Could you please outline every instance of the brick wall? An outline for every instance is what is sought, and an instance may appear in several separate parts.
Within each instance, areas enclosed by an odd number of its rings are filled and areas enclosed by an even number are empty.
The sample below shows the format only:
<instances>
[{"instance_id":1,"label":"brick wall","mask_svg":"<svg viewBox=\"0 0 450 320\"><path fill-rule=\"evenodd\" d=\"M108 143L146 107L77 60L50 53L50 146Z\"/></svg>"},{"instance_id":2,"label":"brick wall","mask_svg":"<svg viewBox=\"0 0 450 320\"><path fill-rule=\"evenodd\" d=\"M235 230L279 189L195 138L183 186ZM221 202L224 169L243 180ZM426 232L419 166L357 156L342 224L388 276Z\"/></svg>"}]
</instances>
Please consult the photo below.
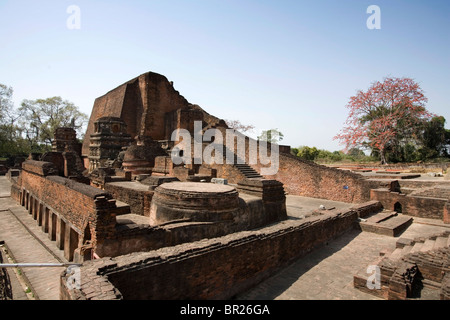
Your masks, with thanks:
<instances>
[{"instance_id":1,"label":"brick wall","mask_svg":"<svg viewBox=\"0 0 450 320\"><path fill-rule=\"evenodd\" d=\"M167 112L173 111L179 108L186 108L189 104L187 100L176 91L170 82L164 76L152 72L148 72L133 79L112 90L103 96L96 99L93 108L83 143L82 153L84 156L88 155L89 143L90 136L94 131L94 123L99 117L109 116L120 117L127 123L127 131L133 138L139 134L151 136L155 140L165 140L165 116Z\"/></svg>"},{"instance_id":2,"label":"brick wall","mask_svg":"<svg viewBox=\"0 0 450 320\"><path fill-rule=\"evenodd\" d=\"M103 240L114 237L116 220L116 206L115 201L109 193L96 188L61 177L47 174L52 174L54 171L50 163L28 160L23 165L22 170L18 184L12 186L13 194L19 193L20 198L29 197L24 201L38 201L41 206L49 209L79 234L80 244L84 237L84 232L89 225L92 243L94 244L101 255L101 244ZM36 207L28 210L40 211Z\"/></svg>"},{"instance_id":3,"label":"brick wall","mask_svg":"<svg viewBox=\"0 0 450 320\"><path fill-rule=\"evenodd\" d=\"M444 208L447 204L448 200L439 198L417 197L396 192L391 192L386 189L374 189L370 191L372 201L373 200L380 201L385 209L391 210L395 210L395 204L398 202L401 206L403 214L419 217L437 219L441 220L444 216Z\"/></svg>"},{"instance_id":4,"label":"brick wall","mask_svg":"<svg viewBox=\"0 0 450 320\"><path fill-rule=\"evenodd\" d=\"M285 189L289 194L352 203L361 203L370 200L370 189L374 187L379 187L379 182L370 181L358 174L317 164L313 162L301 159L288 153L283 152L285 148L280 148L278 155L279 165L277 173L273 175L267 175L263 178L277 180L283 183ZM245 162L259 173L263 175L262 168L269 168L273 160L268 157L265 161L269 160L269 165L262 165L259 149L259 142L245 136ZM234 183L238 183L242 176L233 166L221 166L224 168L217 168L217 176L228 178ZM258 150L253 153L257 155L257 161L250 156L250 146L255 146L258 145ZM238 142L231 145L226 145L228 149L233 151L238 154ZM268 154L270 155L271 145L268 143L267 148Z\"/></svg>"},{"instance_id":5,"label":"brick wall","mask_svg":"<svg viewBox=\"0 0 450 320\"><path fill-rule=\"evenodd\" d=\"M450 201L448 201L445 206L443 214L443 219L444 223L449 224L450 224Z\"/></svg>"},{"instance_id":6,"label":"brick wall","mask_svg":"<svg viewBox=\"0 0 450 320\"><path fill-rule=\"evenodd\" d=\"M119 299L227 299L252 287L295 259L306 254L314 248L339 235L352 227L357 217L357 212L349 211L328 213L303 220L290 220L255 231L246 231L208 240L203 240L149 252L135 253L110 259L88 262L82 268L85 276L96 278L82 285L81 291L68 291L64 284L61 289L66 299ZM105 295L99 288L93 285L94 281L103 282L110 287L109 294L114 289L114 294Z\"/></svg>"},{"instance_id":7,"label":"brick wall","mask_svg":"<svg viewBox=\"0 0 450 320\"><path fill-rule=\"evenodd\" d=\"M277 175L265 177L277 180L284 184L285 189L289 194L352 203L361 203L370 200L370 190L373 185L373 183L365 179L360 175L345 171L316 164L312 162L300 159L297 157L281 153L279 154L279 169ZM257 165L256 168L259 173L262 165Z\"/></svg>"},{"instance_id":8,"label":"brick wall","mask_svg":"<svg viewBox=\"0 0 450 320\"><path fill-rule=\"evenodd\" d=\"M122 201L126 203L130 206L131 213L140 215L145 216L150 216L150 210L151 202L154 192L147 189L147 190L138 189L126 188L119 184L111 183L106 183L104 186L105 191L109 192L115 199ZM138 182L135 183L138 184Z\"/></svg>"}]
</instances>

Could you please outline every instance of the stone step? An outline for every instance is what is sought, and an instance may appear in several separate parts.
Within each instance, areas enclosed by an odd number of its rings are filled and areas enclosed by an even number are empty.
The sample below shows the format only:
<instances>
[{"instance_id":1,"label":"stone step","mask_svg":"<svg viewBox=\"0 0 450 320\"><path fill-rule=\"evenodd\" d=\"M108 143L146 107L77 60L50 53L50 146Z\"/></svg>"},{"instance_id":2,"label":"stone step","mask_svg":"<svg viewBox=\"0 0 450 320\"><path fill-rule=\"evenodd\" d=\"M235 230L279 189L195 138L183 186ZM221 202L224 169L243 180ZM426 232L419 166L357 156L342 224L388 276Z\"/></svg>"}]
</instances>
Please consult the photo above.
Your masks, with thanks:
<instances>
[{"instance_id":1,"label":"stone step","mask_svg":"<svg viewBox=\"0 0 450 320\"><path fill-rule=\"evenodd\" d=\"M253 173L257 174L257 172L255 170L251 169L238 169L242 172L249 173Z\"/></svg>"},{"instance_id":2,"label":"stone step","mask_svg":"<svg viewBox=\"0 0 450 320\"><path fill-rule=\"evenodd\" d=\"M417 244L416 242L410 251L410 253L419 252L423 245L423 243L421 242L417 242Z\"/></svg>"},{"instance_id":3,"label":"stone step","mask_svg":"<svg viewBox=\"0 0 450 320\"><path fill-rule=\"evenodd\" d=\"M429 279L422 279L422 285L425 287L437 289L441 289L441 283L434 281L433 281Z\"/></svg>"},{"instance_id":4,"label":"stone step","mask_svg":"<svg viewBox=\"0 0 450 320\"><path fill-rule=\"evenodd\" d=\"M440 236L436 238L435 243L433 249L433 250L437 250L441 248L443 248L447 246L447 241L450 239L447 237L442 237Z\"/></svg>"},{"instance_id":5,"label":"stone step","mask_svg":"<svg viewBox=\"0 0 450 320\"><path fill-rule=\"evenodd\" d=\"M388 258L392 260L398 260L403 256L402 252L403 254L403 249L401 248L396 248L389 256Z\"/></svg>"},{"instance_id":6,"label":"stone step","mask_svg":"<svg viewBox=\"0 0 450 320\"><path fill-rule=\"evenodd\" d=\"M384 211L371 216L358 223L363 231L371 232L395 237L405 230L412 222L412 218L410 216L400 215L392 211L384 212Z\"/></svg>"},{"instance_id":7,"label":"stone step","mask_svg":"<svg viewBox=\"0 0 450 320\"><path fill-rule=\"evenodd\" d=\"M413 246L409 245L408 245L402 248L402 256L404 256L408 254L412 250Z\"/></svg>"},{"instance_id":8,"label":"stone step","mask_svg":"<svg viewBox=\"0 0 450 320\"><path fill-rule=\"evenodd\" d=\"M255 170L251 169L239 169L241 172L251 174L258 174Z\"/></svg>"},{"instance_id":9,"label":"stone step","mask_svg":"<svg viewBox=\"0 0 450 320\"><path fill-rule=\"evenodd\" d=\"M427 239L423 244L420 250L422 252L426 252L432 250L434 246L435 242L435 240L429 239Z\"/></svg>"},{"instance_id":10,"label":"stone step","mask_svg":"<svg viewBox=\"0 0 450 320\"><path fill-rule=\"evenodd\" d=\"M415 243L415 241L411 239L407 238L399 238L401 239L397 240L396 245L397 248L402 248L406 246L410 246L412 247Z\"/></svg>"},{"instance_id":11,"label":"stone step","mask_svg":"<svg viewBox=\"0 0 450 320\"><path fill-rule=\"evenodd\" d=\"M397 215L397 213L393 211L391 211L383 210L383 211L376 214L366 219L368 222L375 223L379 223L386 220L391 218L392 217Z\"/></svg>"}]
</instances>

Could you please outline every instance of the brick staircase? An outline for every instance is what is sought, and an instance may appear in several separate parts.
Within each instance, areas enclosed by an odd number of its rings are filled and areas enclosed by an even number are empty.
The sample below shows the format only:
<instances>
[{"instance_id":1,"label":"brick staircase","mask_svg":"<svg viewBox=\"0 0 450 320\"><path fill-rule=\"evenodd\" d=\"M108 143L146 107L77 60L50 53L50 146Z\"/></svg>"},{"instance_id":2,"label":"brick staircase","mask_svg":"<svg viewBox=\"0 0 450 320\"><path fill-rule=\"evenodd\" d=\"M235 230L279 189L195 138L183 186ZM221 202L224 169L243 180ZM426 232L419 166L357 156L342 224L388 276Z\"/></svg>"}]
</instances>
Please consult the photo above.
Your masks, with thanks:
<instances>
[{"instance_id":1,"label":"brick staircase","mask_svg":"<svg viewBox=\"0 0 450 320\"><path fill-rule=\"evenodd\" d=\"M245 177L249 179L252 178L257 178L261 179L264 177L260 175L260 174L247 164L239 164L235 162L234 167L238 169Z\"/></svg>"},{"instance_id":2,"label":"brick staircase","mask_svg":"<svg viewBox=\"0 0 450 320\"><path fill-rule=\"evenodd\" d=\"M354 276L354 287L360 290L377 296L385 299L394 300L400 299L404 300L409 299L433 299L450 300L450 230L445 232L431 236L427 238L417 238L413 239L401 238L396 242L396 248L393 250L387 250L380 252L380 256L372 263L380 269L380 278L381 286L378 290L368 289L367 284L370 275L367 274L366 270L362 270Z\"/></svg>"},{"instance_id":3,"label":"brick staircase","mask_svg":"<svg viewBox=\"0 0 450 320\"><path fill-rule=\"evenodd\" d=\"M410 253L436 251L442 248L450 247L450 231L443 232L444 233L426 238L418 238L414 239L400 238L396 243L396 248L388 257L389 259L394 260L398 260Z\"/></svg>"},{"instance_id":4,"label":"brick staircase","mask_svg":"<svg viewBox=\"0 0 450 320\"><path fill-rule=\"evenodd\" d=\"M248 179L262 179L265 178L261 175L244 161L235 154L234 155L233 166L237 169ZM225 158L226 153L229 149L228 150L226 146L224 146L224 151L223 149L222 156Z\"/></svg>"}]
</instances>

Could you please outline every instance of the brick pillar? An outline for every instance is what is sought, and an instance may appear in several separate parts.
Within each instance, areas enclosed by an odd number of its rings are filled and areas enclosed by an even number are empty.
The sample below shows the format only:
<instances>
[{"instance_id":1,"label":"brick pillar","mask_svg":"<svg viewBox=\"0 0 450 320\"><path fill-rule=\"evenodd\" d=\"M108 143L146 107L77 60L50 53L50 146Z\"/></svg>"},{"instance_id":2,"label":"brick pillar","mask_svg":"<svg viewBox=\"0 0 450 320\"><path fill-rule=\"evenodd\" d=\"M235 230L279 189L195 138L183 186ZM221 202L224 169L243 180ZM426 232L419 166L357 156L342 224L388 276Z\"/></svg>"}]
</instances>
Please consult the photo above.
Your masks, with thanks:
<instances>
[{"instance_id":1,"label":"brick pillar","mask_svg":"<svg viewBox=\"0 0 450 320\"><path fill-rule=\"evenodd\" d=\"M450 201L447 201L444 207L443 218L443 222L446 224L450 224Z\"/></svg>"},{"instance_id":2,"label":"brick pillar","mask_svg":"<svg viewBox=\"0 0 450 320\"><path fill-rule=\"evenodd\" d=\"M48 237L51 241L55 241L56 239L56 233L57 219L57 215L50 211L49 213L48 224Z\"/></svg>"},{"instance_id":3,"label":"brick pillar","mask_svg":"<svg viewBox=\"0 0 450 320\"><path fill-rule=\"evenodd\" d=\"M64 249L66 228L66 224L61 218L57 216L56 231L56 246L61 250L63 250Z\"/></svg>"},{"instance_id":4,"label":"brick pillar","mask_svg":"<svg viewBox=\"0 0 450 320\"><path fill-rule=\"evenodd\" d=\"M116 214L115 209L117 208L115 199L111 199L104 196L96 197L94 202L96 211L96 220L95 233L92 235L94 251L97 254L101 257L107 255L111 255L110 248L105 247L105 240L111 239L115 237Z\"/></svg>"},{"instance_id":5,"label":"brick pillar","mask_svg":"<svg viewBox=\"0 0 450 320\"><path fill-rule=\"evenodd\" d=\"M71 224L67 223L65 224L64 241L64 257L69 261L73 261L74 257L74 252L75 250L78 246L78 238L79 240L78 233L69 225Z\"/></svg>"},{"instance_id":6,"label":"brick pillar","mask_svg":"<svg viewBox=\"0 0 450 320\"><path fill-rule=\"evenodd\" d=\"M37 206L37 222L38 226L42 226L43 216L43 212L44 208L42 203L41 205L40 201Z\"/></svg>"},{"instance_id":7,"label":"brick pillar","mask_svg":"<svg viewBox=\"0 0 450 320\"><path fill-rule=\"evenodd\" d=\"M44 206L42 209L42 230L44 233L48 233L49 229L49 218L50 214L49 209Z\"/></svg>"},{"instance_id":8,"label":"brick pillar","mask_svg":"<svg viewBox=\"0 0 450 320\"><path fill-rule=\"evenodd\" d=\"M284 188L282 183L276 180L262 179L249 179L238 182L237 191L261 197L264 208L264 214L260 224L263 225L277 221L281 221L287 219L286 200Z\"/></svg>"}]
</instances>

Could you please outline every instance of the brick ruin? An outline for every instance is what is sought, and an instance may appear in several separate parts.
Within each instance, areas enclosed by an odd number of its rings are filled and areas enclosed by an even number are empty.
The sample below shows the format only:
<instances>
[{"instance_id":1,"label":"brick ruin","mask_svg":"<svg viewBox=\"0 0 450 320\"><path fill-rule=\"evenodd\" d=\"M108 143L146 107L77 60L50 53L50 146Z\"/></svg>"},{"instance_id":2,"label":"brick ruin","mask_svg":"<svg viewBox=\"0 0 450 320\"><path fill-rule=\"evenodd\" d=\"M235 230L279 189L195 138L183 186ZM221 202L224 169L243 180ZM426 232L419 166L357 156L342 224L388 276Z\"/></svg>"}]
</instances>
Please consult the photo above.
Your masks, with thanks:
<instances>
[{"instance_id":1,"label":"brick ruin","mask_svg":"<svg viewBox=\"0 0 450 320\"><path fill-rule=\"evenodd\" d=\"M196 123L201 123L201 134L215 128L224 134L229 129L224 121L209 114L200 107L189 103L164 76L149 72L127 82L95 100L84 141L79 145L72 129L62 128L56 131L52 152L25 160L20 170L9 171L12 197L27 209L42 229L63 253L67 260L81 263L82 288L74 289L66 286L70 274L63 273L61 277L61 299L227 299L253 286L296 259L352 228L394 236L400 234L411 222L413 217L426 217L450 223L448 185L415 186L396 179L372 179L357 172L328 167L300 159L290 154L290 146L279 146L276 156L279 160L279 170L273 175L261 174L267 165L258 155L256 163L250 162L252 145L261 148L260 142L242 135L244 150L238 150L233 141L225 141L214 149L214 157L223 159L230 154L234 162L178 164L173 161L172 155L179 140L173 141L173 131L180 130L195 135ZM353 203L350 210L320 210L303 219L289 219L286 207L286 194ZM211 146L211 142L201 142L202 152ZM192 145L191 153L183 156L196 160Z\"/></svg>"}]
</instances>

